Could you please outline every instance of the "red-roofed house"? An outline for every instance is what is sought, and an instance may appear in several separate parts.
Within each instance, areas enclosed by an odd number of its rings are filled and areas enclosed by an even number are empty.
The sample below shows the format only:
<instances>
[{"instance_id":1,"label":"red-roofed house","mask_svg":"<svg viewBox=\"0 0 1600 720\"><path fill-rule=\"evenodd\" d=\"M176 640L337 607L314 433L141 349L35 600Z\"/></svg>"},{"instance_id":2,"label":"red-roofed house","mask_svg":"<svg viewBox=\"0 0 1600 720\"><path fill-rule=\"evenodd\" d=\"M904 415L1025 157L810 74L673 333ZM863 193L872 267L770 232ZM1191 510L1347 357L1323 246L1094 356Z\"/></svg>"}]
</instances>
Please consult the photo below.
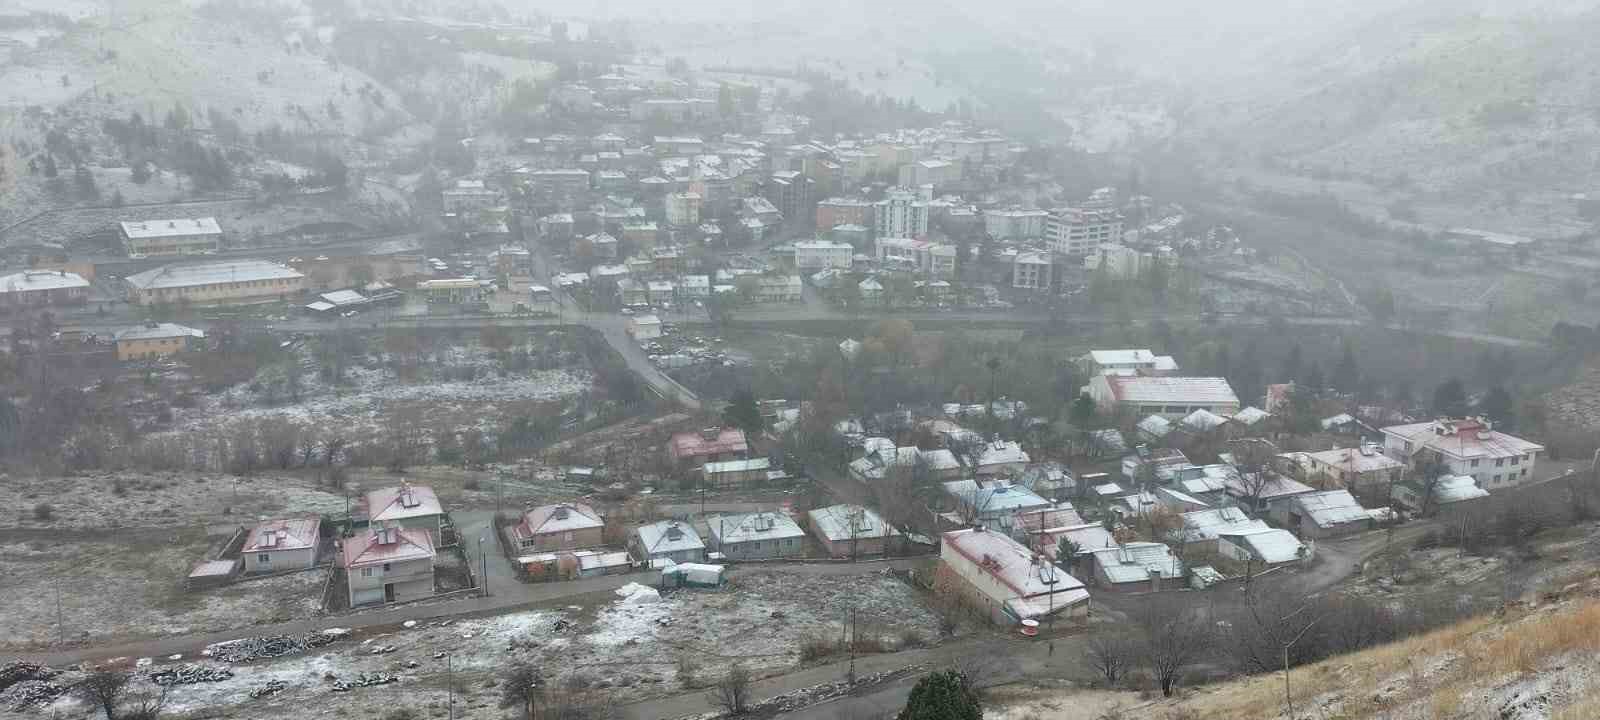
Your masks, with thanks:
<instances>
[{"instance_id":1,"label":"red-roofed house","mask_svg":"<svg viewBox=\"0 0 1600 720\"><path fill-rule=\"evenodd\" d=\"M941 565L936 578L940 591L959 593L997 624L1015 624L1027 619L1040 619L1052 614L1088 608L1089 594L1081 581L1030 551L1006 535L981 528L944 532L941 550Z\"/></svg>"},{"instance_id":2,"label":"red-roofed house","mask_svg":"<svg viewBox=\"0 0 1600 720\"><path fill-rule=\"evenodd\" d=\"M375 526L344 540L341 552L341 563L348 577L349 599L351 607L375 603L401 602L431 597L434 591L433 565L436 553L431 534L425 529Z\"/></svg>"},{"instance_id":3,"label":"red-roofed house","mask_svg":"<svg viewBox=\"0 0 1600 720\"><path fill-rule=\"evenodd\" d=\"M440 502L431 488L404 483L399 486L375 489L366 493L358 503L354 513L357 524L364 522L371 526L390 525L408 529L424 529L428 531L434 544L438 543L444 516Z\"/></svg>"},{"instance_id":4,"label":"red-roofed house","mask_svg":"<svg viewBox=\"0 0 1600 720\"><path fill-rule=\"evenodd\" d=\"M1435 459L1445 464L1452 475L1472 477L1480 487L1492 492L1526 482L1532 477L1534 465L1544 446L1493 429L1492 423L1485 418L1469 417L1386 427L1382 430L1385 436L1385 452L1396 461L1414 463L1422 459Z\"/></svg>"},{"instance_id":5,"label":"red-roofed house","mask_svg":"<svg viewBox=\"0 0 1600 720\"><path fill-rule=\"evenodd\" d=\"M536 507L524 513L522 521L509 529L517 548L523 550L553 551L595 547L603 545L604 520L591 506L578 503L563 503Z\"/></svg>"},{"instance_id":6,"label":"red-roofed house","mask_svg":"<svg viewBox=\"0 0 1600 720\"><path fill-rule=\"evenodd\" d=\"M750 450L744 431L737 428L708 428L695 432L674 433L668 444L669 459L676 465L683 466L702 467L705 463L744 459Z\"/></svg>"},{"instance_id":7,"label":"red-roofed house","mask_svg":"<svg viewBox=\"0 0 1600 720\"><path fill-rule=\"evenodd\" d=\"M301 518L279 519L263 521L250 530L241 551L246 573L268 573L311 568L316 565L320 537L321 517L309 516Z\"/></svg>"}]
</instances>

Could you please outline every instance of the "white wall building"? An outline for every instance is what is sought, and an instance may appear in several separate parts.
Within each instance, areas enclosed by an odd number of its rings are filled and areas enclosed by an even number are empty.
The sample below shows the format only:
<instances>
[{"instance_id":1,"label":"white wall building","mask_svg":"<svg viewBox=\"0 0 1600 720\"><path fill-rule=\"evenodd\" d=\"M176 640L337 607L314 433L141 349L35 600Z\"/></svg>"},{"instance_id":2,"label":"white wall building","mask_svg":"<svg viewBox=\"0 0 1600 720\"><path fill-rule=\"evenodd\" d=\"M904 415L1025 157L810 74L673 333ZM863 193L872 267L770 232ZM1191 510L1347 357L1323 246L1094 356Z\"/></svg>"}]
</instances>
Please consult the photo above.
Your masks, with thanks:
<instances>
[{"instance_id":1,"label":"white wall building","mask_svg":"<svg viewBox=\"0 0 1600 720\"><path fill-rule=\"evenodd\" d=\"M1061 208L1050 212L1045 222L1044 236L1052 252L1062 255L1084 256L1101 244L1118 242L1122 239L1123 218L1113 209Z\"/></svg>"},{"instance_id":2,"label":"white wall building","mask_svg":"<svg viewBox=\"0 0 1600 720\"><path fill-rule=\"evenodd\" d=\"M665 204L665 210L667 225L678 228L696 227L700 222L702 199L699 194L690 192L668 194Z\"/></svg>"},{"instance_id":3,"label":"white wall building","mask_svg":"<svg viewBox=\"0 0 1600 720\"><path fill-rule=\"evenodd\" d=\"M818 270L828 268L848 269L852 266L854 249L850 244L823 240L808 240L794 242L796 267L801 270Z\"/></svg>"},{"instance_id":4,"label":"white wall building","mask_svg":"<svg viewBox=\"0 0 1600 720\"><path fill-rule=\"evenodd\" d=\"M876 236L880 238L914 238L927 236L929 220L928 203L931 193L925 189L914 190L903 188L890 189L885 198L876 202L874 216Z\"/></svg>"},{"instance_id":5,"label":"white wall building","mask_svg":"<svg viewBox=\"0 0 1600 720\"><path fill-rule=\"evenodd\" d=\"M1046 221L1050 213L1044 210L1027 210L1011 208L1002 210L987 210L983 212L985 232L994 239L1011 240L1043 237L1045 230Z\"/></svg>"},{"instance_id":6,"label":"white wall building","mask_svg":"<svg viewBox=\"0 0 1600 720\"><path fill-rule=\"evenodd\" d=\"M1082 582L1002 533L979 529L969 529L943 533L940 555L942 568L959 581L959 587L952 589L963 594L997 624L1015 624L1026 619L1037 619L1087 606L1089 595Z\"/></svg>"},{"instance_id":7,"label":"white wall building","mask_svg":"<svg viewBox=\"0 0 1600 720\"><path fill-rule=\"evenodd\" d=\"M1136 417L1159 415L1170 420L1180 420L1199 408L1220 416L1229 417L1240 410L1239 400L1226 379L1218 377L1141 377L1118 375L1095 375L1084 389L1102 411L1131 414Z\"/></svg>"},{"instance_id":8,"label":"white wall building","mask_svg":"<svg viewBox=\"0 0 1600 720\"><path fill-rule=\"evenodd\" d=\"M1435 456L1444 463L1452 475L1472 477L1483 488L1492 492L1530 481L1534 476L1533 470L1538 456L1545 448L1541 445L1494 430L1490 421L1480 417L1446 419L1383 428L1386 454L1398 461L1410 464Z\"/></svg>"}]
</instances>

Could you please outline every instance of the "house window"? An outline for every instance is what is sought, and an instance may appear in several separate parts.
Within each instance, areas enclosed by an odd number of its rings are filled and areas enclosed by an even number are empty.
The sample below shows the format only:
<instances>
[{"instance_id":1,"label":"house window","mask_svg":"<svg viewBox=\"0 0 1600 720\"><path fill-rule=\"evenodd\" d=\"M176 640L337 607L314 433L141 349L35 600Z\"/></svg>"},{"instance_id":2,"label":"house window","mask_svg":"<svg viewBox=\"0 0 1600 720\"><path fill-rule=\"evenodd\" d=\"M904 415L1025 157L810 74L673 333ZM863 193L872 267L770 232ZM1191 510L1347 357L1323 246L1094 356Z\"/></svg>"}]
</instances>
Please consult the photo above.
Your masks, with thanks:
<instances>
[{"instance_id":1,"label":"house window","mask_svg":"<svg viewBox=\"0 0 1600 720\"><path fill-rule=\"evenodd\" d=\"M1529 471L1525 468L1520 471L1520 476L1522 477L1526 477Z\"/></svg>"},{"instance_id":2,"label":"house window","mask_svg":"<svg viewBox=\"0 0 1600 720\"><path fill-rule=\"evenodd\" d=\"M259 553L258 556L258 563L270 563L270 553Z\"/></svg>"},{"instance_id":3,"label":"house window","mask_svg":"<svg viewBox=\"0 0 1600 720\"><path fill-rule=\"evenodd\" d=\"M391 568L391 563L384 563L382 568L385 573L390 572Z\"/></svg>"},{"instance_id":4,"label":"house window","mask_svg":"<svg viewBox=\"0 0 1600 720\"><path fill-rule=\"evenodd\" d=\"M1501 482L1502 476L1501 474L1495 474L1492 478L1492 482L1495 484L1499 484Z\"/></svg>"},{"instance_id":5,"label":"house window","mask_svg":"<svg viewBox=\"0 0 1600 720\"><path fill-rule=\"evenodd\" d=\"M1513 466L1520 464L1521 456L1514 456L1510 459Z\"/></svg>"},{"instance_id":6,"label":"house window","mask_svg":"<svg viewBox=\"0 0 1600 720\"><path fill-rule=\"evenodd\" d=\"M1506 458L1497 458L1495 465L1497 467L1502 467L1504 464Z\"/></svg>"},{"instance_id":7,"label":"house window","mask_svg":"<svg viewBox=\"0 0 1600 720\"><path fill-rule=\"evenodd\" d=\"M573 532L568 531L563 534L564 543L565 542L569 543L573 541Z\"/></svg>"},{"instance_id":8,"label":"house window","mask_svg":"<svg viewBox=\"0 0 1600 720\"><path fill-rule=\"evenodd\" d=\"M373 569L369 567L365 568L362 568L362 577L371 577L373 573Z\"/></svg>"},{"instance_id":9,"label":"house window","mask_svg":"<svg viewBox=\"0 0 1600 720\"><path fill-rule=\"evenodd\" d=\"M1470 464L1470 468L1471 467L1475 468L1479 466L1479 460L1477 459L1472 459Z\"/></svg>"}]
</instances>

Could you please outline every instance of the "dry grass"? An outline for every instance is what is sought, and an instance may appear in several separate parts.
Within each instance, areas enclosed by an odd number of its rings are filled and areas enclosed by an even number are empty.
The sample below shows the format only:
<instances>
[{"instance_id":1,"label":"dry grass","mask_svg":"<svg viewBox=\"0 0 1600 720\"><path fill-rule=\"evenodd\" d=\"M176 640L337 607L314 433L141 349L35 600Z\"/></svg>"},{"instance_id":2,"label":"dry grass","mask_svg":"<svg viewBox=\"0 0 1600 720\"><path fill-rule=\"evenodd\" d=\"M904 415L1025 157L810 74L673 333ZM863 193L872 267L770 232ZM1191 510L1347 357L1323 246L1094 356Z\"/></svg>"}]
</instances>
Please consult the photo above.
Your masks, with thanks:
<instances>
[{"instance_id":1,"label":"dry grass","mask_svg":"<svg viewBox=\"0 0 1600 720\"><path fill-rule=\"evenodd\" d=\"M1443 719L1467 717L1481 701L1472 691L1542 671L1555 658L1572 655L1588 657L1600 652L1600 600L1587 599L1556 609L1508 618L1478 617L1404 641L1296 669L1290 675L1297 704L1337 696L1341 709L1337 716L1351 720L1385 718L1387 709L1420 703L1420 716ZM1273 673L1224 685L1185 703L1199 720L1265 720L1280 717L1283 710L1282 677ZM1600 719L1600 687L1556 710L1552 720Z\"/></svg>"}]
</instances>

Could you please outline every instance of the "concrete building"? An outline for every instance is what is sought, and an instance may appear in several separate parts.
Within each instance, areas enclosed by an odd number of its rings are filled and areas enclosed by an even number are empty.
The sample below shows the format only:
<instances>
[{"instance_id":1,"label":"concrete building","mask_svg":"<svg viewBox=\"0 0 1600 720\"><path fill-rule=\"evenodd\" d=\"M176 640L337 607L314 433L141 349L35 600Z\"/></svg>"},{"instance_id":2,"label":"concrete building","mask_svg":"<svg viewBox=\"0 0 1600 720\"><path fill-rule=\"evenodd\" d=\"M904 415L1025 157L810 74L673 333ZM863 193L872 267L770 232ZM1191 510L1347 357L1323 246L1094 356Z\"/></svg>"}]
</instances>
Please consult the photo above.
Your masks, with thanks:
<instances>
[{"instance_id":1,"label":"concrete building","mask_svg":"<svg viewBox=\"0 0 1600 720\"><path fill-rule=\"evenodd\" d=\"M702 469L702 479L705 487L722 489L747 487L765 482L771 468L769 459L764 457L739 459L703 463Z\"/></svg>"},{"instance_id":2,"label":"concrete building","mask_svg":"<svg viewBox=\"0 0 1600 720\"><path fill-rule=\"evenodd\" d=\"M91 283L78 274L53 270L30 270L0 277L0 307L11 308L21 308L60 305L83 304L87 299Z\"/></svg>"},{"instance_id":3,"label":"concrete building","mask_svg":"<svg viewBox=\"0 0 1600 720\"><path fill-rule=\"evenodd\" d=\"M919 187L928 186L936 189L947 185L960 179L960 167L954 163L944 159L930 158L913 162L900 166L898 173L899 185L907 187Z\"/></svg>"},{"instance_id":4,"label":"concrete building","mask_svg":"<svg viewBox=\"0 0 1600 720\"><path fill-rule=\"evenodd\" d=\"M597 547L603 544L604 519L590 506L580 503L560 503L535 507L525 512L520 522L508 528L509 538L519 551L561 551Z\"/></svg>"},{"instance_id":5,"label":"concrete building","mask_svg":"<svg viewBox=\"0 0 1600 720\"><path fill-rule=\"evenodd\" d=\"M1082 257L1101 244L1121 242L1123 219L1114 209L1064 208L1051 211L1047 216L1044 227L1044 237L1052 252L1056 254Z\"/></svg>"},{"instance_id":6,"label":"concrete building","mask_svg":"<svg viewBox=\"0 0 1600 720\"><path fill-rule=\"evenodd\" d=\"M652 314L634 316L628 319L628 331L635 341L647 341L661 337L663 333L662 324L659 318Z\"/></svg>"},{"instance_id":7,"label":"concrete building","mask_svg":"<svg viewBox=\"0 0 1600 720\"><path fill-rule=\"evenodd\" d=\"M941 561L935 584L938 592L957 594L996 624L1013 625L1025 620L1039 620L1088 608L1089 594L1081 581L1038 556L1004 534L980 528L943 533L940 555Z\"/></svg>"},{"instance_id":8,"label":"concrete building","mask_svg":"<svg viewBox=\"0 0 1600 720\"><path fill-rule=\"evenodd\" d=\"M838 558L872 557L886 555L901 538L901 534L871 509L858 505L840 504L811 510L807 516L811 530L829 557Z\"/></svg>"},{"instance_id":9,"label":"concrete building","mask_svg":"<svg viewBox=\"0 0 1600 720\"><path fill-rule=\"evenodd\" d=\"M1396 505L1416 513L1423 514L1439 511L1449 511L1457 504L1488 497L1489 493L1477 485L1476 481L1470 476L1446 475L1435 480L1431 488L1425 483L1418 481L1405 482L1395 486L1392 499Z\"/></svg>"},{"instance_id":10,"label":"concrete building","mask_svg":"<svg viewBox=\"0 0 1600 720\"><path fill-rule=\"evenodd\" d=\"M919 238L927 236L929 223L928 195L924 191L904 188L895 188L888 191L885 198L874 203L873 214L877 238Z\"/></svg>"},{"instance_id":11,"label":"concrete building","mask_svg":"<svg viewBox=\"0 0 1600 720\"><path fill-rule=\"evenodd\" d=\"M1093 376L1084 390L1102 411L1139 417L1158 415L1176 422L1200 408L1223 417L1230 417L1240 409L1239 400L1225 378L1195 377L1143 377L1101 374Z\"/></svg>"},{"instance_id":12,"label":"concrete building","mask_svg":"<svg viewBox=\"0 0 1600 720\"><path fill-rule=\"evenodd\" d=\"M1291 533L1283 529L1267 528L1252 528L1240 530L1230 529L1220 533L1216 542L1218 554L1228 557L1241 564L1250 564L1255 571L1302 562L1310 557L1310 549Z\"/></svg>"},{"instance_id":13,"label":"concrete building","mask_svg":"<svg viewBox=\"0 0 1600 720\"><path fill-rule=\"evenodd\" d=\"M1025 488L1012 485L1004 481L977 481L968 479L943 483L944 490L950 497L956 513L965 522L986 527L1001 532L1010 533L1017 524L1018 515L1054 508L1054 504Z\"/></svg>"},{"instance_id":14,"label":"concrete building","mask_svg":"<svg viewBox=\"0 0 1600 720\"><path fill-rule=\"evenodd\" d=\"M575 168L535 170L524 174L523 181L526 185L528 201L533 207L542 211L552 210L565 211L573 210L590 190L590 173L586 170Z\"/></svg>"},{"instance_id":15,"label":"concrete building","mask_svg":"<svg viewBox=\"0 0 1600 720\"><path fill-rule=\"evenodd\" d=\"M405 484L371 490L360 499L353 511L353 520L359 525L393 527L409 530L425 530L436 544L444 524L444 510L431 487Z\"/></svg>"},{"instance_id":16,"label":"concrete building","mask_svg":"<svg viewBox=\"0 0 1600 720\"><path fill-rule=\"evenodd\" d=\"M148 360L188 351L195 348L205 337L204 331L172 323L149 323L142 326L122 330L113 334L118 361Z\"/></svg>"},{"instance_id":17,"label":"concrete building","mask_svg":"<svg viewBox=\"0 0 1600 720\"><path fill-rule=\"evenodd\" d=\"M985 232L991 237L1000 240L1018 240L1044 237L1046 221L1050 213L1044 210L1027 210L1015 208L997 210L987 210L982 213Z\"/></svg>"},{"instance_id":18,"label":"concrete building","mask_svg":"<svg viewBox=\"0 0 1600 720\"><path fill-rule=\"evenodd\" d=\"M1174 374L1179 371L1179 366L1173 356L1160 356L1147 349L1117 349L1115 350L1095 350L1077 358L1077 362L1089 375L1118 374L1132 374L1148 376L1161 376Z\"/></svg>"},{"instance_id":19,"label":"concrete building","mask_svg":"<svg viewBox=\"0 0 1600 720\"><path fill-rule=\"evenodd\" d=\"M896 237L880 237L874 242L878 262L889 269L901 269L924 274L936 278L954 278L956 253L955 247L912 238Z\"/></svg>"},{"instance_id":20,"label":"concrete building","mask_svg":"<svg viewBox=\"0 0 1600 720\"><path fill-rule=\"evenodd\" d=\"M239 260L233 261L186 265L170 265L130 275L124 279L129 302L138 305L153 305L161 303L187 303L197 305L262 302L286 299L302 291L305 277L302 273L279 264L261 260Z\"/></svg>"},{"instance_id":21,"label":"concrete building","mask_svg":"<svg viewBox=\"0 0 1600 720\"><path fill-rule=\"evenodd\" d=\"M835 198L825 199L817 204L815 212L815 227L821 233L842 225L872 226L873 222L873 205L867 201L853 198Z\"/></svg>"},{"instance_id":22,"label":"concrete building","mask_svg":"<svg viewBox=\"0 0 1600 720\"><path fill-rule=\"evenodd\" d=\"M754 278L755 290L754 301L762 303L796 303L801 301L803 297L803 283L798 275L784 275L782 276L759 276Z\"/></svg>"},{"instance_id":23,"label":"concrete building","mask_svg":"<svg viewBox=\"0 0 1600 720\"><path fill-rule=\"evenodd\" d=\"M665 209L666 223L673 228L688 228L698 226L701 218L702 197L698 194L691 192L680 192L666 195Z\"/></svg>"},{"instance_id":24,"label":"concrete building","mask_svg":"<svg viewBox=\"0 0 1600 720\"><path fill-rule=\"evenodd\" d=\"M350 607L372 604L413 601L432 597L434 590L435 539L427 530L374 525L342 541L341 564L346 573Z\"/></svg>"},{"instance_id":25,"label":"concrete building","mask_svg":"<svg viewBox=\"0 0 1600 720\"><path fill-rule=\"evenodd\" d=\"M765 185L765 195L792 226L802 226L805 220L814 217L814 180L797 171L787 170L774 173Z\"/></svg>"},{"instance_id":26,"label":"concrete building","mask_svg":"<svg viewBox=\"0 0 1600 720\"><path fill-rule=\"evenodd\" d=\"M763 560L802 556L805 552L805 532L786 514L768 511L727 515L714 514L705 518L712 551L721 553L729 560Z\"/></svg>"},{"instance_id":27,"label":"concrete building","mask_svg":"<svg viewBox=\"0 0 1600 720\"><path fill-rule=\"evenodd\" d=\"M637 527L629 541L629 551L636 560L653 568L658 568L670 563L700 563L706 560L706 546L692 526L673 520L664 520Z\"/></svg>"},{"instance_id":28,"label":"concrete building","mask_svg":"<svg viewBox=\"0 0 1600 720\"><path fill-rule=\"evenodd\" d=\"M1303 538L1319 539L1353 534L1373 527L1376 518L1373 512L1364 508L1348 490L1330 490L1299 494L1272 509L1272 518L1276 523Z\"/></svg>"},{"instance_id":29,"label":"concrete building","mask_svg":"<svg viewBox=\"0 0 1600 720\"><path fill-rule=\"evenodd\" d=\"M794 243L795 253L795 262L797 269L804 271L814 271L828 268L851 269L855 249L850 244L824 240L803 240Z\"/></svg>"},{"instance_id":30,"label":"concrete building","mask_svg":"<svg viewBox=\"0 0 1600 720\"><path fill-rule=\"evenodd\" d=\"M248 574L260 574L309 569L316 566L321 538L321 519L317 516L268 520L258 523L250 530L240 551L244 566L244 572Z\"/></svg>"},{"instance_id":31,"label":"concrete building","mask_svg":"<svg viewBox=\"0 0 1600 720\"><path fill-rule=\"evenodd\" d=\"M1387 427L1382 429L1385 437L1384 453L1395 460L1412 465L1425 460L1437 460L1444 463L1452 475L1470 476L1483 488L1491 492L1527 482L1534 476L1533 470L1539 455L1545 448L1541 445L1494 430L1491 421L1480 417L1468 417Z\"/></svg>"},{"instance_id":32,"label":"concrete building","mask_svg":"<svg viewBox=\"0 0 1600 720\"><path fill-rule=\"evenodd\" d=\"M1017 255L1013 261L1013 288L1041 291L1047 291L1052 287L1053 265L1050 257L1039 253L1025 252Z\"/></svg>"},{"instance_id":33,"label":"concrete building","mask_svg":"<svg viewBox=\"0 0 1600 720\"><path fill-rule=\"evenodd\" d=\"M119 224L120 238L126 251L131 258L179 256L213 254L221 249L222 231L214 217L124 222Z\"/></svg>"},{"instance_id":34,"label":"concrete building","mask_svg":"<svg viewBox=\"0 0 1600 720\"><path fill-rule=\"evenodd\" d=\"M1087 566L1082 572L1092 574L1097 587L1115 592L1152 592L1169 589L1182 589L1184 570L1183 562L1174 555L1166 544L1154 542L1131 542L1108 548L1096 548L1087 553Z\"/></svg>"},{"instance_id":35,"label":"concrete building","mask_svg":"<svg viewBox=\"0 0 1600 720\"><path fill-rule=\"evenodd\" d=\"M1405 464L1385 455L1375 445L1363 445L1358 448L1348 448L1306 453L1291 453L1289 459L1301 462L1305 480L1310 484L1325 489L1344 489L1360 492L1386 489L1402 482Z\"/></svg>"}]
</instances>

